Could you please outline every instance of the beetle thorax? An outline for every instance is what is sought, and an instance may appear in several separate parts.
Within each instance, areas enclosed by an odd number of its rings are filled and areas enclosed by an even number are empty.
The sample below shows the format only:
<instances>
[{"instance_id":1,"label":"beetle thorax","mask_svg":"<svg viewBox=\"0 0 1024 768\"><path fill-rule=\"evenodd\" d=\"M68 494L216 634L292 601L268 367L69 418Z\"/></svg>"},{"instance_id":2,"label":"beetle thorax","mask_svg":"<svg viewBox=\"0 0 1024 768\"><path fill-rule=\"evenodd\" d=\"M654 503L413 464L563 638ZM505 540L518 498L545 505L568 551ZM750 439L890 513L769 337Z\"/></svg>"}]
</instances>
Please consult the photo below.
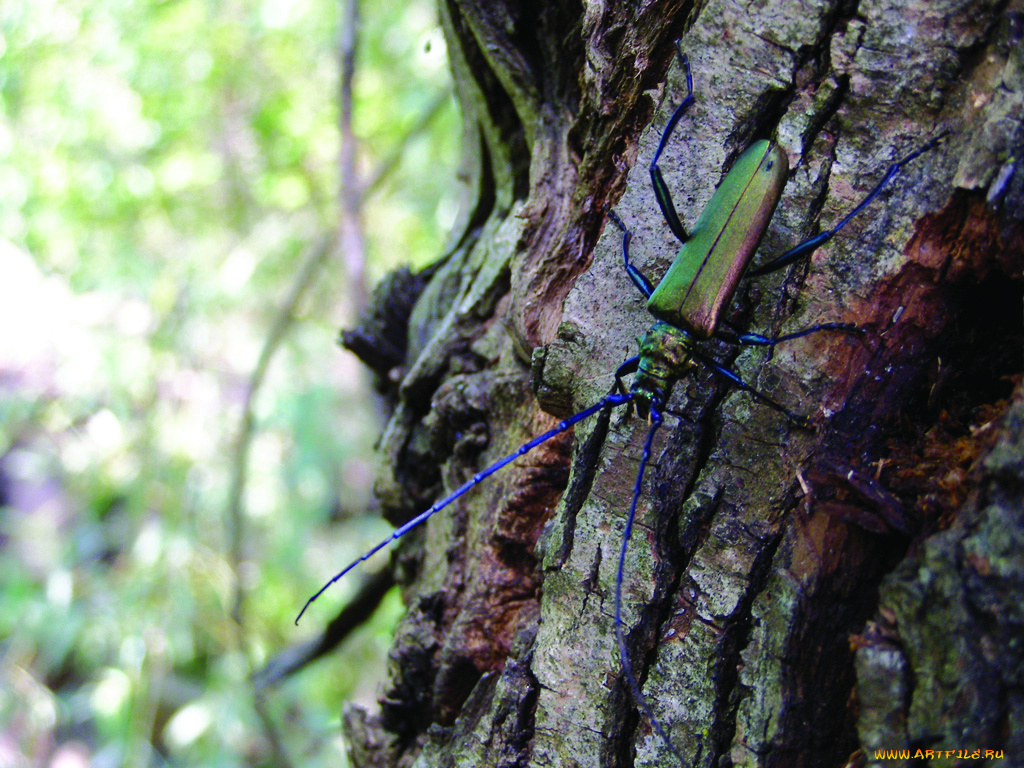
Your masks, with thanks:
<instances>
[{"instance_id":1,"label":"beetle thorax","mask_svg":"<svg viewBox=\"0 0 1024 768\"><path fill-rule=\"evenodd\" d=\"M692 360L690 350L694 341L687 332L668 323L658 321L646 333L639 343L639 364L630 390L634 397L634 401L641 416L647 416L652 408L660 409L666 402L674 382L688 373L695 365Z\"/></svg>"}]
</instances>

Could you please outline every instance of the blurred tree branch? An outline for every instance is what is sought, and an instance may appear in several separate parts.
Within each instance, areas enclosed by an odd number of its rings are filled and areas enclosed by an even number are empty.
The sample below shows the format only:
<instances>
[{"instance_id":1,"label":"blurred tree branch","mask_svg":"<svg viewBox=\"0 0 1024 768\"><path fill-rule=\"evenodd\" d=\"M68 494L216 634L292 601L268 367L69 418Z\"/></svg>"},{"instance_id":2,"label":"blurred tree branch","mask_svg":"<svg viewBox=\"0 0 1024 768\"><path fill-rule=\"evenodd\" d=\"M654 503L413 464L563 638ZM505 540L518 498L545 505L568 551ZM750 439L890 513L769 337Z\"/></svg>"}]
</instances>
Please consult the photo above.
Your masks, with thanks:
<instances>
[{"instance_id":1,"label":"blurred tree branch","mask_svg":"<svg viewBox=\"0 0 1024 768\"><path fill-rule=\"evenodd\" d=\"M339 155L339 236L337 241L346 274L345 288L348 294L350 310L353 317L359 317L366 308L368 298L365 271L365 241L360 217L361 202L360 183L356 166L357 141L352 127L353 109L353 85L358 38L359 16L358 0L345 0L339 38L339 62L340 70L339 93L339 131L341 140Z\"/></svg>"},{"instance_id":2,"label":"blurred tree branch","mask_svg":"<svg viewBox=\"0 0 1024 768\"><path fill-rule=\"evenodd\" d=\"M336 232L325 235L309 249L273 318L256 363L247 381L231 459L231 477L226 512L231 564L235 579L231 612L238 645L251 665L253 658L247 641L244 585L240 575L245 553L246 532L244 506L251 446L255 432L254 405L273 359L295 317L297 307L332 254L339 254L346 273L346 288L353 316L366 308L365 246L360 213L366 194L376 189L398 167L404 146L414 137L427 129L449 97L445 95L434 100L416 123L406 133L393 152L378 165L365 185L360 182L356 165L358 142L352 127L353 109L353 87L359 24L358 0L346 0L338 40L340 77L339 82L339 224ZM254 675L253 701L279 764L287 766L290 762L262 698L263 687L329 651L376 609L391 582L390 574L370 581L356 607L344 609L315 643L303 645L283 672L280 668L270 681L266 677L274 663ZM294 653L294 649L277 658Z\"/></svg>"},{"instance_id":3,"label":"blurred tree branch","mask_svg":"<svg viewBox=\"0 0 1024 768\"><path fill-rule=\"evenodd\" d=\"M274 685L330 652L348 637L354 629L362 625L371 617L395 582L391 569L385 568L367 578L354 596L326 626L319 636L288 647L271 658L263 668L253 676L256 687L261 690Z\"/></svg>"}]
</instances>

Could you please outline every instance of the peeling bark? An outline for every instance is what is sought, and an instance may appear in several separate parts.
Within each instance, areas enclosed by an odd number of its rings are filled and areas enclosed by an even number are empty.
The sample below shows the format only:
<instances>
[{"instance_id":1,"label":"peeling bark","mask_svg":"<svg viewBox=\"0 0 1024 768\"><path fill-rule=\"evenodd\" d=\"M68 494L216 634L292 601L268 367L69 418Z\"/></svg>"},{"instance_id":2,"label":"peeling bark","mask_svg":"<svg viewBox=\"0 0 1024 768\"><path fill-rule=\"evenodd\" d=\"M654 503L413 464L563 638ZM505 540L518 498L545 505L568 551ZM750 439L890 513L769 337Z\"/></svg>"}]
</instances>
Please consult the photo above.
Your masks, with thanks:
<instances>
[{"instance_id":1,"label":"peeling bark","mask_svg":"<svg viewBox=\"0 0 1024 768\"><path fill-rule=\"evenodd\" d=\"M713 348L752 384L815 421L814 430L794 430L781 416L702 372L677 384L644 488L624 588L632 660L653 709L693 766L837 766L871 763L875 748L1017 749L1021 755L1021 505L1020 400L1007 399L1021 371L1024 252L1024 134L1024 4L1015 2L776 0L733 2L560 5L440 0L464 120L466 205L450 251L433 271L411 314L405 363L395 369L397 407L381 441L386 465L377 489L390 521L401 523L531 437L602 397L651 318L622 268L619 235L603 225L610 204L634 231L633 253L646 275L661 276L678 249L655 204L646 170L665 122L683 91L672 42L678 38L692 63L697 99L662 159L663 172L685 224L691 225L732 161L754 138L777 137L794 169L759 259L834 224L871 189L891 162L947 127L955 133L909 166L880 200L805 264L742 287L731 323L773 335L828 321L854 322L864 335L821 333L766 351ZM611 619L616 561L646 425L624 412L590 420L483 483L403 543L395 560L409 610L397 634L379 716L348 708L345 721L355 766L663 766L677 763L637 711L622 677Z\"/></svg>"}]
</instances>

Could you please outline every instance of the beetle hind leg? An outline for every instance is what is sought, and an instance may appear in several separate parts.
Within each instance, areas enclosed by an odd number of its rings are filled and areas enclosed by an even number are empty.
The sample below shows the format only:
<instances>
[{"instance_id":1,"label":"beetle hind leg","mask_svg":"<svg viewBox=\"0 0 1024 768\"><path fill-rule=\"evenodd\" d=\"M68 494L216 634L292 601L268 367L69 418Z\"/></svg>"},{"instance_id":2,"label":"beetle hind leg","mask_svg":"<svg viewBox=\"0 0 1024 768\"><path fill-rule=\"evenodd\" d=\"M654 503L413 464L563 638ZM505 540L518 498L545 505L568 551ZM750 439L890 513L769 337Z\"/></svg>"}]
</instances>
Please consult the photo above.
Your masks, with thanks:
<instances>
[{"instance_id":1,"label":"beetle hind leg","mask_svg":"<svg viewBox=\"0 0 1024 768\"><path fill-rule=\"evenodd\" d=\"M780 403L751 385L746 383L736 372L703 354L693 351L693 355L712 370L718 376L725 379L740 390L747 392L755 399L781 413L794 425L803 428L807 428L811 426L809 419L791 411Z\"/></svg>"},{"instance_id":2,"label":"beetle hind leg","mask_svg":"<svg viewBox=\"0 0 1024 768\"><path fill-rule=\"evenodd\" d=\"M902 170L908 164L924 153L932 149L952 131L946 130L911 152L891 164L882 178L870 192L862 199L860 203L832 228L806 240L784 253L748 273L749 277L757 277L782 269L800 258L810 254L829 241L851 221L867 208Z\"/></svg>"},{"instance_id":3,"label":"beetle hind leg","mask_svg":"<svg viewBox=\"0 0 1024 768\"><path fill-rule=\"evenodd\" d=\"M650 167L650 175L656 198L666 221L674 235L683 243L689 241L689 236L677 213L669 191L658 165L659 159L680 119L695 101L692 75L688 58L676 42L677 55L685 74L688 92L683 101L676 107L663 132Z\"/></svg>"},{"instance_id":4,"label":"beetle hind leg","mask_svg":"<svg viewBox=\"0 0 1024 768\"><path fill-rule=\"evenodd\" d=\"M738 333L724 329L718 329L714 335L718 339L731 343L752 346L766 346L770 347L776 344L792 340L823 331L830 331L848 333L860 335L864 333L863 329L851 323L832 322L820 324L795 332L776 337L769 337L754 333Z\"/></svg>"}]
</instances>

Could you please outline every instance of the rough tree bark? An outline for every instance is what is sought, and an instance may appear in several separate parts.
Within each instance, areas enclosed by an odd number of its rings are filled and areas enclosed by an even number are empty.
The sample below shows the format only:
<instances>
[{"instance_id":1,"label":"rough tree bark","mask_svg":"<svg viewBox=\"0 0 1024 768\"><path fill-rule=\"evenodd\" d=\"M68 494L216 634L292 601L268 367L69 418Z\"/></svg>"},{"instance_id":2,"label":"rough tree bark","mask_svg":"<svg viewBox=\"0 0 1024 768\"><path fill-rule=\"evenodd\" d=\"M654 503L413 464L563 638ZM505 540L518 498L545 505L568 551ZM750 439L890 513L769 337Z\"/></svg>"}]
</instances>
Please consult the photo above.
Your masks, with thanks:
<instances>
[{"instance_id":1,"label":"rough tree bark","mask_svg":"<svg viewBox=\"0 0 1024 768\"><path fill-rule=\"evenodd\" d=\"M808 262L742 287L732 323L769 334L829 321L856 322L864 336L823 332L768 351L713 348L749 381L816 423L804 431L703 371L676 386L645 484L624 587L629 641L645 695L692 765L827 766L874 763L876 748L1000 750L1024 762L1024 567L1022 345L1024 150L1024 4L1019 0L761 0L601 4L439 0L464 120L466 206L448 254L416 283L395 279L377 298L379 311L405 317L394 287L420 291L407 321L408 350L382 338L372 362L393 387L394 412L381 442L385 465L377 490L390 521L401 523L527 439L600 398L651 318L621 266L620 241L602 209L611 205L634 230L634 255L648 276L662 275L677 248L654 202L646 167L682 84L672 45L677 38L691 59L697 97L662 162L683 221L690 226L730 164L754 138L775 137L795 168L759 259L837 222L879 179L891 161L949 127L954 133L908 167L881 199ZM646 424L624 411L583 424L482 484L399 546L394 562L409 610L397 633L379 716L349 706L344 722L356 766L669 766L678 764L637 711L622 677L611 620L616 561Z\"/></svg>"}]
</instances>

